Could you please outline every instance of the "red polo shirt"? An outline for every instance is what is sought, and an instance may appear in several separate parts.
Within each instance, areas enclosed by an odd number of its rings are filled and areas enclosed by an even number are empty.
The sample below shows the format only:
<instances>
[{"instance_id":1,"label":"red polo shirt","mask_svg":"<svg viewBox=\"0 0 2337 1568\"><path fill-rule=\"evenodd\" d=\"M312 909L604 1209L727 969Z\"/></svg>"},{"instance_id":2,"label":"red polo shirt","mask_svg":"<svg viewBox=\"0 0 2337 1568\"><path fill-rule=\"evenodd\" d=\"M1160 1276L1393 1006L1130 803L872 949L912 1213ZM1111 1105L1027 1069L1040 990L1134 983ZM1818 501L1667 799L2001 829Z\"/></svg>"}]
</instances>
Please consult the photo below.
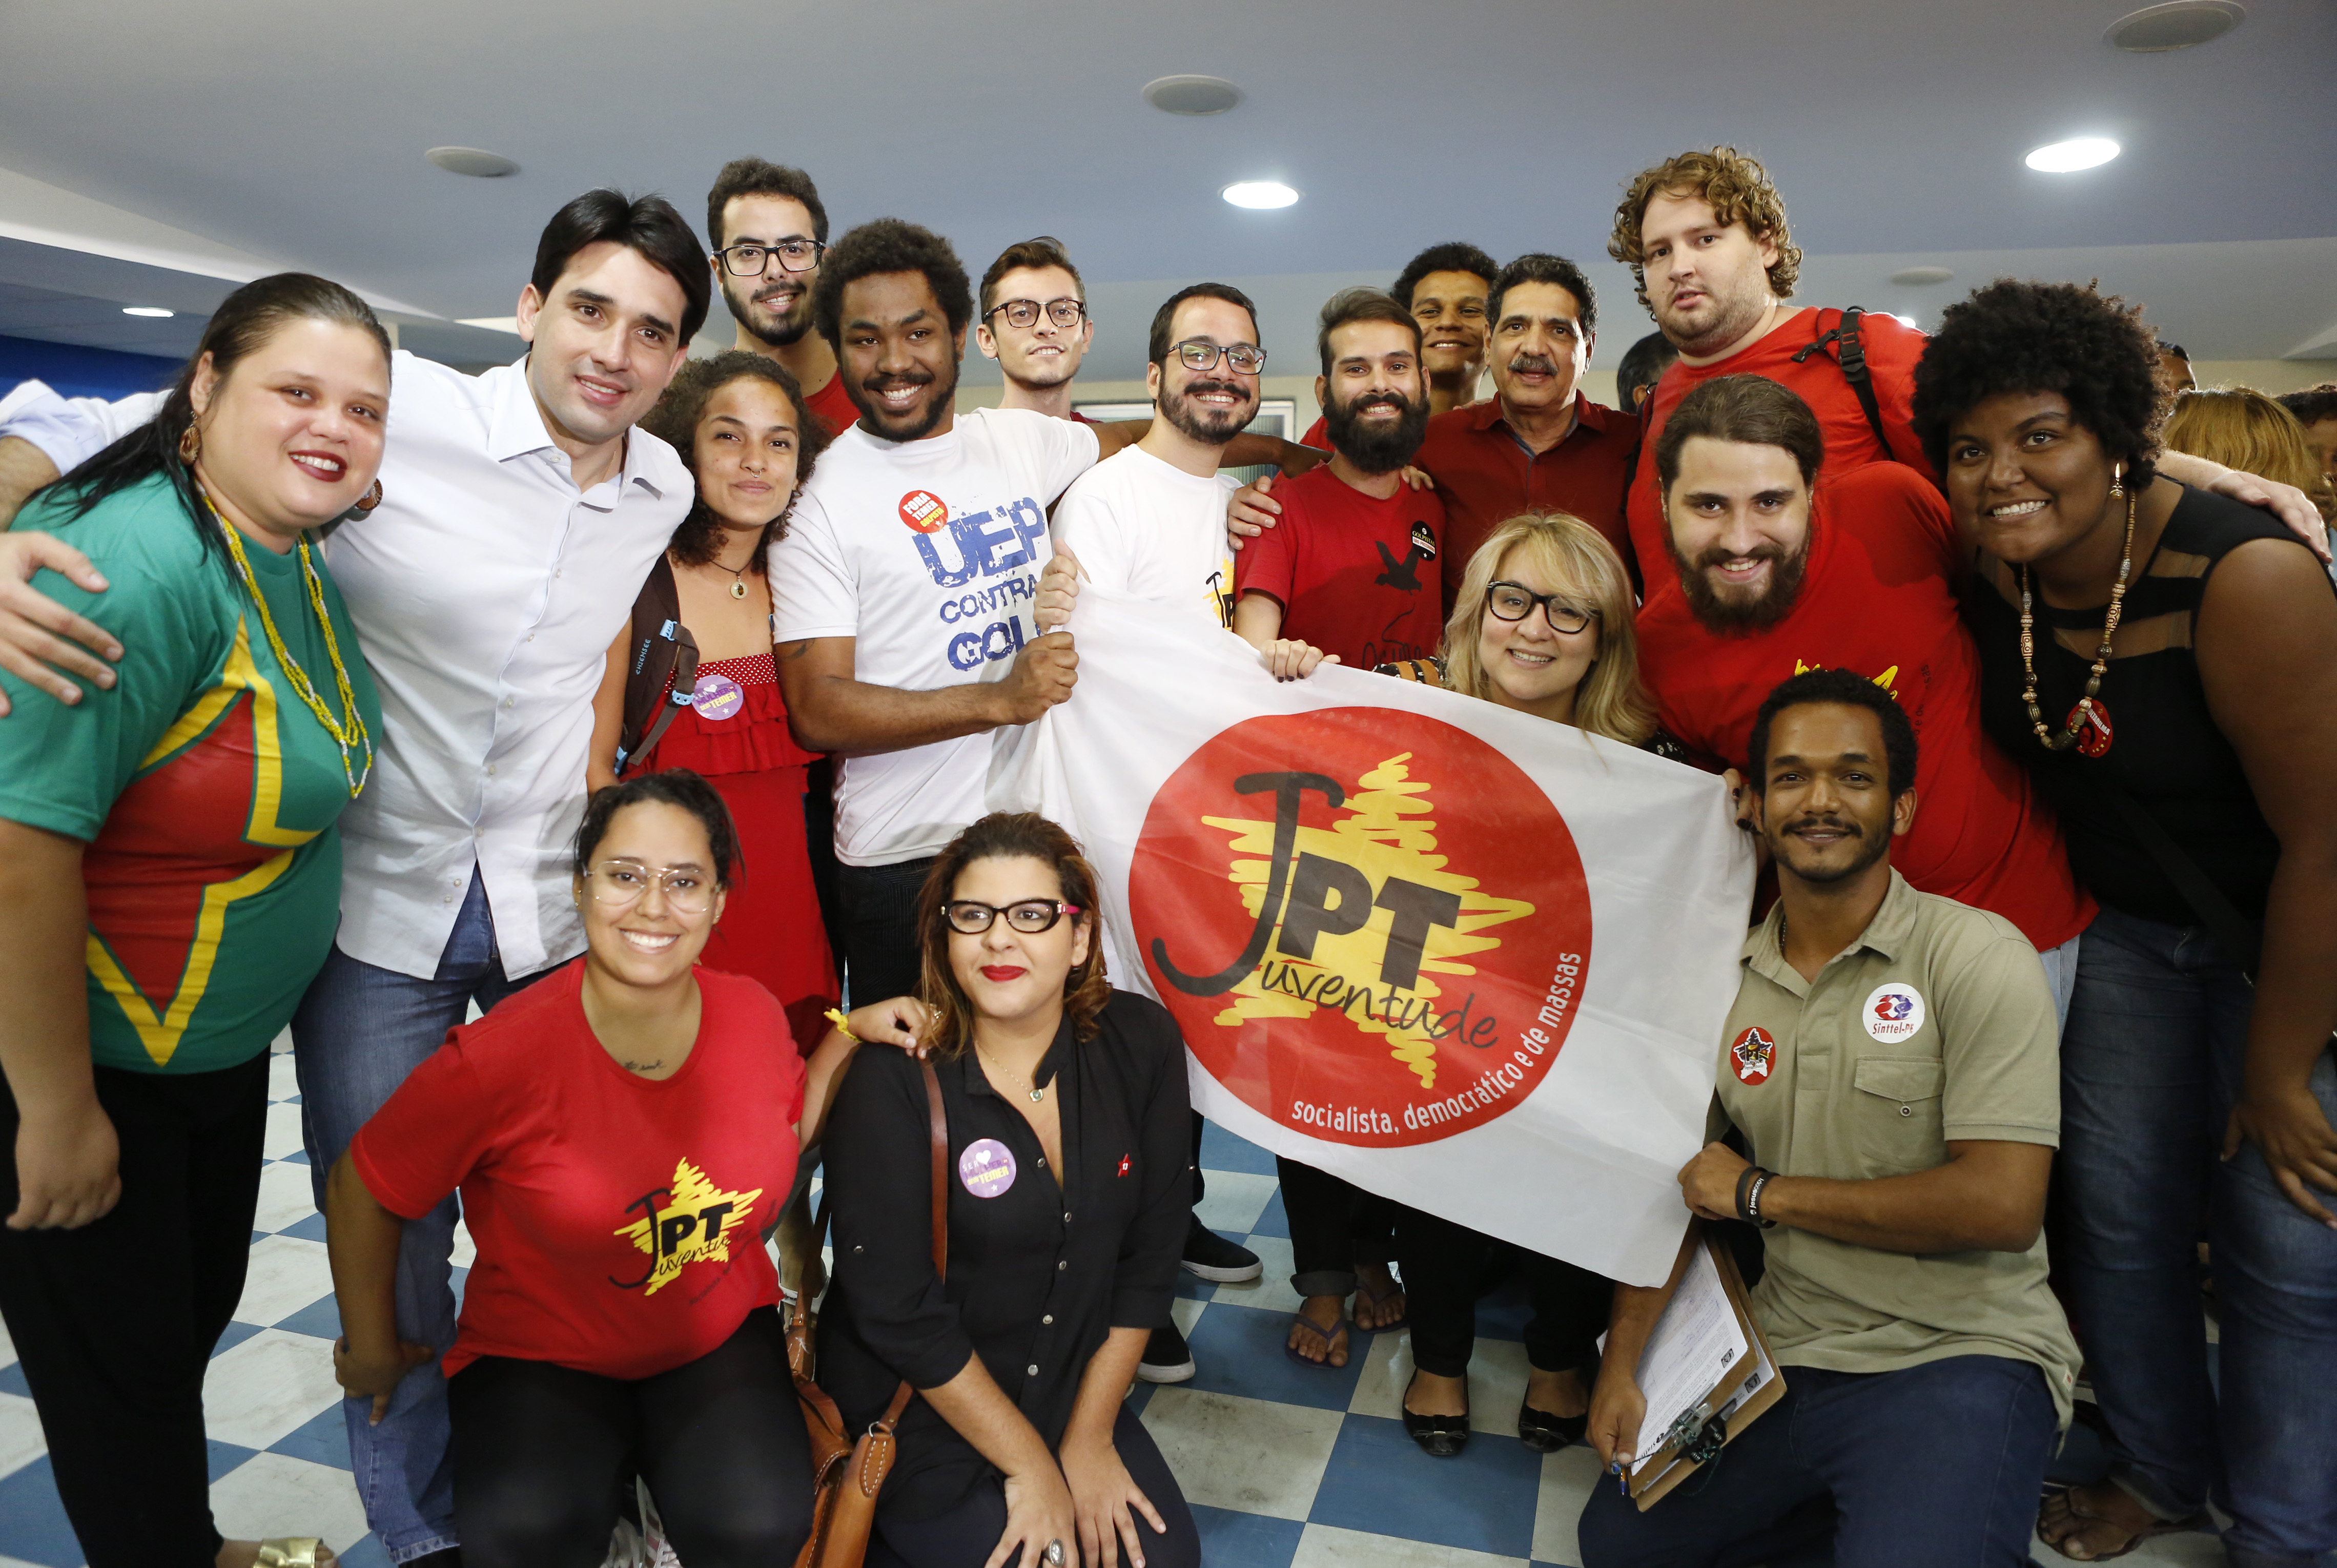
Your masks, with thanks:
<instances>
[{"instance_id":1,"label":"red polo shirt","mask_svg":"<svg viewBox=\"0 0 2337 1568\"><path fill-rule=\"evenodd\" d=\"M831 439L856 422L859 413L846 393L840 368L823 387L806 394L805 401L810 412L825 424Z\"/></svg>"},{"instance_id":2,"label":"red polo shirt","mask_svg":"<svg viewBox=\"0 0 2337 1568\"><path fill-rule=\"evenodd\" d=\"M1497 525L1524 511L1564 511L1599 529L1629 566L1632 555L1625 521L1625 492L1638 434L1632 418L1592 402L1577 391L1575 426L1557 445L1538 454L1529 453L1511 431L1498 396L1433 417L1414 463L1432 475L1447 512L1442 570L1444 606L1449 614L1471 556Z\"/></svg>"},{"instance_id":3,"label":"red polo shirt","mask_svg":"<svg viewBox=\"0 0 2337 1568\"><path fill-rule=\"evenodd\" d=\"M2030 774L1982 733L1977 655L1952 585L1957 541L1945 501L1927 479L1903 464L1875 463L1822 482L1815 495L1807 573L1794 605L1774 627L1745 635L1716 635L1695 618L1667 560L1668 594L1650 593L1637 619L1643 678L1667 728L1714 767L1745 767L1755 712L1775 686L1805 668L1846 667L1868 677L1896 697L1916 731L1918 808L1912 830L1892 850L1892 862L1915 888L1994 912L2017 926L2041 951L2078 936L2096 911L2073 877L2056 820L2032 789Z\"/></svg>"},{"instance_id":4,"label":"red polo shirt","mask_svg":"<svg viewBox=\"0 0 2337 1568\"><path fill-rule=\"evenodd\" d=\"M1652 598L1678 587L1666 555L1656 449L1669 415L1690 392L1708 380L1736 373L1765 375L1803 397L1821 424L1824 445L1823 473L1841 473L1873 462L1894 459L1929 479L1932 473L1912 428L1912 373L1929 338L1887 314L1863 314L1858 334L1890 443L1881 444L1830 344L1796 365L1793 356L1840 324L1840 309L1804 309L1773 331L1715 364L1695 366L1675 360L1649 395L1651 410L1645 432L1645 459L1638 466L1628 498L1628 527Z\"/></svg>"}]
</instances>

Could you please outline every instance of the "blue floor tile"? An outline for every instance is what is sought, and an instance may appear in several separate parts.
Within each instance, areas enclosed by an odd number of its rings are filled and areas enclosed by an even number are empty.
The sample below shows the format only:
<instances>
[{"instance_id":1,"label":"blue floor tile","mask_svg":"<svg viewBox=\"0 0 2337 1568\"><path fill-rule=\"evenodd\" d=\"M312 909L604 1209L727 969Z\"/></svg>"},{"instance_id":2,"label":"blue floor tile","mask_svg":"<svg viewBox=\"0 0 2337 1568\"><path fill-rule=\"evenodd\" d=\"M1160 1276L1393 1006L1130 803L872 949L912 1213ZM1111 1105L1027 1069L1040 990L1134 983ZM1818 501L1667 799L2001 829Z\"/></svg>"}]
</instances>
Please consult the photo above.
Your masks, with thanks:
<instances>
[{"instance_id":1,"label":"blue floor tile","mask_svg":"<svg viewBox=\"0 0 2337 1568\"><path fill-rule=\"evenodd\" d=\"M214 1347L212 1353L213 1359L262 1330L261 1326L235 1321L231 1321Z\"/></svg>"},{"instance_id":2,"label":"blue floor tile","mask_svg":"<svg viewBox=\"0 0 2337 1568\"><path fill-rule=\"evenodd\" d=\"M346 1471L352 1469L343 1405L336 1403L272 1445L270 1451Z\"/></svg>"},{"instance_id":3,"label":"blue floor tile","mask_svg":"<svg viewBox=\"0 0 2337 1568\"><path fill-rule=\"evenodd\" d=\"M56 1495L49 1456L45 1455L0 1480L0 1554L50 1568L78 1568L84 1557Z\"/></svg>"},{"instance_id":4,"label":"blue floor tile","mask_svg":"<svg viewBox=\"0 0 2337 1568\"><path fill-rule=\"evenodd\" d=\"M278 1233L296 1238L321 1242L328 1241L325 1218L322 1213L313 1213Z\"/></svg>"},{"instance_id":5,"label":"blue floor tile","mask_svg":"<svg viewBox=\"0 0 2337 1568\"><path fill-rule=\"evenodd\" d=\"M255 1456L257 1450L209 1438L207 1442L208 1479L214 1484Z\"/></svg>"},{"instance_id":6,"label":"blue floor tile","mask_svg":"<svg viewBox=\"0 0 2337 1568\"><path fill-rule=\"evenodd\" d=\"M1226 1131L1213 1123L1205 1122L1199 1164L1203 1171L1222 1170L1234 1173L1273 1175L1276 1171L1274 1157L1269 1152Z\"/></svg>"},{"instance_id":7,"label":"blue floor tile","mask_svg":"<svg viewBox=\"0 0 2337 1568\"><path fill-rule=\"evenodd\" d=\"M275 1327L289 1331L337 1341L342 1332L336 1297L328 1295L279 1321Z\"/></svg>"},{"instance_id":8,"label":"blue floor tile","mask_svg":"<svg viewBox=\"0 0 2337 1568\"><path fill-rule=\"evenodd\" d=\"M1194 1505L1190 1507L1197 1524L1201 1546L1201 1560L1209 1568L1289 1568L1303 1533L1303 1523Z\"/></svg>"},{"instance_id":9,"label":"blue floor tile","mask_svg":"<svg viewBox=\"0 0 2337 1568\"><path fill-rule=\"evenodd\" d=\"M1290 1234L1287 1217L1281 1191L1278 1187L1266 1205L1253 1227L1252 1233L1287 1240Z\"/></svg>"},{"instance_id":10,"label":"blue floor tile","mask_svg":"<svg viewBox=\"0 0 2337 1568\"><path fill-rule=\"evenodd\" d=\"M13 1362L0 1368L0 1391L28 1398L32 1398L32 1392L20 1363Z\"/></svg>"},{"instance_id":11,"label":"blue floor tile","mask_svg":"<svg viewBox=\"0 0 2337 1568\"><path fill-rule=\"evenodd\" d=\"M1370 1336L1350 1328L1350 1360L1344 1368L1299 1363L1284 1351L1292 1316L1286 1310L1253 1308L1218 1301L1202 1314L1188 1338L1198 1370L1191 1388L1243 1398L1342 1411L1352 1402Z\"/></svg>"},{"instance_id":12,"label":"blue floor tile","mask_svg":"<svg viewBox=\"0 0 2337 1568\"><path fill-rule=\"evenodd\" d=\"M1351 1415L1345 1420L1310 1514L1310 1522L1506 1556L1524 1558L1530 1553L1542 1457L1501 1434L1478 1433L1458 1458L1431 1458L1411 1440L1396 1419Z\"/></svg>"},{"instance_id":13,"label":"blue floor tile","mask_svg":"<svg viewBox=\"0 0 2337 1568\"><path fill-rule=\"evenodd\" d=\"M305 1150L297 1150L283 1157L285 1162L307 1165L311 1164Z\"/></svg>"}]
</instances>

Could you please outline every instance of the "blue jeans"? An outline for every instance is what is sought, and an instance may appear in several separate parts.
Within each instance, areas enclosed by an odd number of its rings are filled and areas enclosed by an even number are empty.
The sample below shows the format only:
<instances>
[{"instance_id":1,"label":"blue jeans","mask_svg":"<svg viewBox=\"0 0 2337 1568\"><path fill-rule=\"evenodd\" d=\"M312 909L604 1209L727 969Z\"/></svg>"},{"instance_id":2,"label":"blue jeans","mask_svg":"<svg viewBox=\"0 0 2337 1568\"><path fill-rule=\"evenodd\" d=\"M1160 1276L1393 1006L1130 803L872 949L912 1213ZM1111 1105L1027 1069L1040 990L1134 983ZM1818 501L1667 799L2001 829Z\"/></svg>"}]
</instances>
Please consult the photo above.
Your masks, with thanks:
<instances>
[{"instance_id":1,"label":"blue jeans","mask_svg":"<svg viewBox=\"0 0 2337 1568\"><path fill-rule=\"evenodd\" d=\"M2337 1544L2337 1238L2286 1201L2252 1145L2226 1164L2215 1158L2242 1079L2253 994L2244 975L2201 928L2179 929L2104 910L2086 934L2062 1056L2063 1134L2054 1215L2054 1266L2112 1436L2113 1479L2163 1518L2185 1517L2213 1498L2235 1519L2224 1542L2231 1563L2249 1568L2312 1564ZM2221 1317L2220 1403L2209 1380L2195 1244L2208 1236ZM2337 1121L2337 1062L2324 1052L2311 1080L2323 1110Z\"/></svg>"},{"instance_id":2,"label":"blue jeans","mask_svg":"<svg viewBox=\"0 0 2337 1568\"><path fill-rule=\"evenodd\" d=\"M1602 1474L1579 1521L1579 1550L1584 1568L1745 1568L1750 1564L1842 1563L1847 1568L1966 1568L2027 1563L2040 1483L2057 1436L2055 1404L2036 1365L2005 1358L1970 1354L1872 1375L1786 1367L1785 1394L1706 1466L1642 1513Z\"/></svg>"},{"instance_id":3,"label":"blue jeans","mask_svg":"<svg viewBox=\"0 0 2337 1568\"><path fill-rule=\"evenodd\" d=\"M318 1207L323 1208L327 1176L358 1129L465 1017L472 1000L485 1010L540 976L511 980L503 971L482 877L475 872L434 978L425 980L372 966L335 950L305 995L292 1024L305 1144ZM379 1426L369 1423L370 1399L344 1401L354 1478L369 1522L394 1563L401 1563L457 1544L447 1449L450 1431L445 1378L435 1359L406 1374ZM451 1196L425 1217L404 1224L396 1281L396 1326L401 1339L445 1349L454 1339L456 1314L449 1266L457 1202Z\"/></svg>"}]
</instances>

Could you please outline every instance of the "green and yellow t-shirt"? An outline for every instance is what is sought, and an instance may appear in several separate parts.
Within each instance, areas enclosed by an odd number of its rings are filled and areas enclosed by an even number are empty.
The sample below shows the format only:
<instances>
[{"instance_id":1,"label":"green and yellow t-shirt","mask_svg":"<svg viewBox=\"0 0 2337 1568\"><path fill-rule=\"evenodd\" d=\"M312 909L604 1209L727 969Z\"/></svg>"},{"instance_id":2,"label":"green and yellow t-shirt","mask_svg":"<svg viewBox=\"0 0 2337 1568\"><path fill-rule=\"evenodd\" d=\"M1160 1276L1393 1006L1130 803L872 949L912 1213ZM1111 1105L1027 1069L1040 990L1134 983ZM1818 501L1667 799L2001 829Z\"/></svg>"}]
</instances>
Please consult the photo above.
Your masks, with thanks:
<instances>
[{"instance_id":1,"label":"green and yellow t-shirt","mask_svg":"<svg viewBox=\"0 0 2337 1568\"><path fill-rule=\"evenodd\" d=\"M200 537L174 489L159 477L113 496L70 524L50 506L29 507L16 526L48 529L88 555L112 586L94 595L50 572L34 579L37 589L107 628L123 647L117 684L69 707L0 672L13 711L0 722L0 817L82 840L88 908L87 992L93 1059L100 1065L144 1072L197 1073L235 1066L268 1047L329 952L339 913L340 852L335 821L351 799L338 748L274 657L259 614L231 562ZM331 663L296 552L279 555L247 541L244 550L287 650L344 725ZM367 730L380 743L379 706L347 610L328 575L323 595Z\"/></svg>"}]
</instances>

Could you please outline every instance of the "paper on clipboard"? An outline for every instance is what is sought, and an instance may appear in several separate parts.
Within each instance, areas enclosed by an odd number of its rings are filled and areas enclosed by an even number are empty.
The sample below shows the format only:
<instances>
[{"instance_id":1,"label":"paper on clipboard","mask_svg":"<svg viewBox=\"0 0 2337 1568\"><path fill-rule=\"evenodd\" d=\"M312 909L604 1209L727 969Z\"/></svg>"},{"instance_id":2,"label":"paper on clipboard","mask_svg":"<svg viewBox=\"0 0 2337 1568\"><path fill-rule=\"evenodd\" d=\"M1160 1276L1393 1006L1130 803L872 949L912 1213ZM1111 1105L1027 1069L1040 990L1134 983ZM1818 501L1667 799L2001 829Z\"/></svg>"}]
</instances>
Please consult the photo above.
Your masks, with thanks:
<instances>
[{"instance_id":1,"label":"paper on clipboard","mask_svg":"<svg viewBox=\"0 0 2337 1568\"><path fill-rule=\"evenodd\" d=\"M1638 1368L1638 1380L1647 1407L1640 1428L1644 1441L1664 1435L1682 1415L1697 1406L1743 1361L1750 1348L1707 1243L1696 1248L1682 1279L1647 1343ZM1665 1449L1638 1456L1631 1467L1636 1475Z\"/></svg>"},{"instance_id":2,"label":"paper on clipboard","mask_svg":"<svg viewBox=\"0 0 2337 1568\"><path fill-rule=\"evenodd\" d=\"M1708 1416L1719 1418L1722 1443L1730 1441L1783 1396L1785 1384L1755 1320L1732 1257L1707 1234L1683 1277L1683 1290L1690 1278L1698 1280L1700 1292L1716 1281L1724 1309L1746 1351L1735 1357L1720 1375L1678 1407L1681 1413L1694 1415L1699 1435ZM1627 1490L1642 1512L1649 1508L1701 1466L1701 1458L1688 1458L1685 1441L1663 1442L1672 1427L1657 1427L1651 1419L1641 1426L1641 1442L1654 1445L1652 1453L1634 1462ZM1683 1324L1699 1322L1712 1306L1708 1296L1700 1295ZM1641 1378L1649 1375L1643 1359Z\"/></svg>"}]
</instances>

